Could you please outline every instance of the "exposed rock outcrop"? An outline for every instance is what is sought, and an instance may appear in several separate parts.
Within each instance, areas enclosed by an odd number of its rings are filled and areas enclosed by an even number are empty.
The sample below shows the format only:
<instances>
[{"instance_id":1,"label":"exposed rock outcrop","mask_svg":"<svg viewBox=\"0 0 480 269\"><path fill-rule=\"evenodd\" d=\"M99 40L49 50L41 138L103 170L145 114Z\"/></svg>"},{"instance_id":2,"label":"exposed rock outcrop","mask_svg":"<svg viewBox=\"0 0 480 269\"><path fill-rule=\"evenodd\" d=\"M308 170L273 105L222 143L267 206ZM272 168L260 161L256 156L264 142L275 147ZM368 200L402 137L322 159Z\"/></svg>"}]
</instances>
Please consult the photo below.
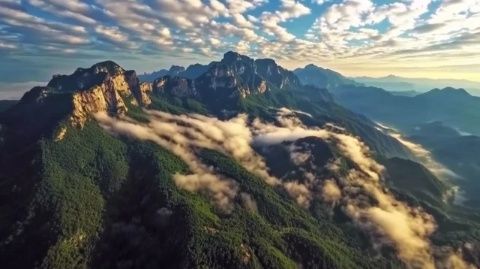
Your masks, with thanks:
<instances>
[{"instance_id":1,"label":"exposed rock outcrop","mask_svg":"<svg viewBox=\"0 0 480 269\"><path fill-rule=\"evenodd\" d=\"M87 69L79 68L73 74L56 76L48 83L47 92L51 92L72 93L72 102L73 110L70 117L72 125L82 128L91 113L103 111L113 115L120 115L125 114L128 110L128 105L147 105L151 103L149 95L152 89L145 85L140 85L139 81L136 75L135 71L126 71L114 62L110 61L106 61L94 65Z\"/></svg>"},{"instance_id":2,"label":"exposed rock outcrop","mask_svg":"<svg viewBox=\"0 0 480 269\"><path fill-rule=\"evenodd\" d=\"M209 70L195 80L197 87L201 89L200 94L206 98L211 98L211 95L222 95L228 98L244 97L254 94L262 94L272 89L290 89L300 86L299 80L292 72L287 70L276 64L274 60L270 59L259 59L255 60L246 56L231 51L224 54L223 59L219 62L214 62L210 64Z\"/></svg>"},{"instance_id":3,"label":"exposed rock outcrop","mask_svg":"<svg viewBox=\"0 0 480 269\"><path fill-rule=\"evenodd\" d=\"M141 105L146 106L152 103L151 98L150 96L153 90L152 83L144 82L143 81L140 85L139 91L139 95L137 99L139 100Z\"/></svg>"},{"instance_id":4,"label":"exposed rock outcrop","mask_svg":"<svg viewBox=\"0 0 480 269\"><path fill-rule=\"evenodd\" d=\"M221 61L217 62L213 62L208 65L202 65L198 64L189 66L186 70L183 67L173 66L163 75L153 80L152 84L141 84L141 92L148 92L154 94L164 94L182 98L194 98L205 104L214 111L235 110L239 100L251 95L263 94L271 90L293 90L303 87L294 73L285 69L280 66L272 59L254 59L231 51L226 53ZM143 96L149 95L140 94L138 99L142 100ZM149 104L144 101L140 104Z\"/></svg>"},{"instance_id":5,"label":"exposed rock outcrop","mask_svg":"<svg viewBox=\"0 0 480 269\"><path fill-rule=\"evenodd\" d=\"M176 76L191 79L195 79L207 71L209 67L208 65L203 65L196 63L198 64L189 65L186 69L182 66L172 65L169 70L163 69L149 73L145 73L138 76L141 82L148 82L152 83L157 79L165 76L178 77Z\"/></svg>"},{"instance_id":6,"label":"exposed rock outcrop","mask_svg":"<svg viewBox=\"0 0 480 269\"><path fill-rule=\"evenodd\" d=\"M193 98L199 96L195 86L195 81L186 78L178 77L165 76L154 81L152 86L154 94L159 94L166 93L178 97L188 97Z\"/></svg>"}]
</instances>

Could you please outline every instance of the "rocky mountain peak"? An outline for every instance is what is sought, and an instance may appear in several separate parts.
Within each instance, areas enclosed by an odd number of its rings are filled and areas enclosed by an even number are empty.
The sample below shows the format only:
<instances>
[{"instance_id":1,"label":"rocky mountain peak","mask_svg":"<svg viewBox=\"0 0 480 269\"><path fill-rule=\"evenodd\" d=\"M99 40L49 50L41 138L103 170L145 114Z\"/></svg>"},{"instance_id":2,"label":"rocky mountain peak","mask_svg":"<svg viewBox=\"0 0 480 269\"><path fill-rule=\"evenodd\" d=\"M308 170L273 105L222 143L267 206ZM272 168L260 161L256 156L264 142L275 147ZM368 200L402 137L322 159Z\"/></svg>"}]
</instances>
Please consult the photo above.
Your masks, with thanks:
<instances>
[{"instance_id":1,"label":"rocky mountain peak","mask_svg":"<svg viewBox=\"0 0 480 269\"><path fill-rule=\"evenodd\" d=\"M294 73L290 71L285 69L279 65L272 59L259 59L255 60L256 70L257 74L258 74L268 82L280 89L285 89L292 88L300 86L300 82Z\"/></svg>"},{"instance_id":2,"label":"rocky mountain peak","mask_svg":"<svg viewBox=\"0 0 480 269\"><path fill-rule=\"evenodd\" d=\"M343 76L343 75L333 70L327 68L323 68L313 64L309 64L302 68L298 68L294 70L294 72L300 80L302 84L307 85L313 85L319 88L323 88L328 89L333 91L337 88L343 85L359 85L356 82Z\"/></svg>"},{"instance_id":3,"label":"rocky mountain peak","mask_svg":"<svg viewBox=\"0 0 480 269\"><path fill-rule=\"evenodd\" d=\"M131 70L127 71L112 61L105 61L93 65L89 68L79 68L69 75L55 75L47 85L46 87L35 87L24 95L21 102L25 107L38 107L39 110L44 110L46 105L53 106L51 105L65 107L64 116L68 118L69 122L74 126L82 128L89 117L94 113L103 111L113 115L121 115L127 112L129 106L148 105L150 101L151 86L140 84L135 71ZM39 115L38 117L48 117L48 115ZM20 110L16 115L22 116Z\"/></svg>"},{"instance_id":4,"label":"rocky mountain peak","mask_svg":"<svg viewBox=\"0 0 480 269\"><path fill-rule=\"evenodd\" d=\"M101 62L95 64L89 69L92 70L96 73L107 73L111 75L112 75L124 72L125 70L119 65L113 61L109 60Z\"/></svg>"},{"instance_id":5,"label":"rocky mountain peak","mask_svg":"<svg viewBox=\"0 0 480 269\"><path fill-rule=\"evenodd\" d=\"M169 70L169 75L174 76L178 76L180 73L185 72L185 68L183 66L173 65L172 65Z\"/></svg>"},{"instance_id":6,"label":"rocky mountain peak","mask_svg":"<svg viewBox=\"0 0 480 269\"><path fill-rule=\"evenodd\" d=\"M237 62L253 62L253 59L249 58L248 56L242 55L236 52L232 51L229 51L225 53L223 58L221 61L221 63L227 64L231 64Z\"/></svg>"},{"instance_id":7,"label":"rocky mountain peak","mask_svg":"<svg viewBox=\"0 0 480 269\"><path fill-rule=\"evenodd\" d=\"M50 81L47 86L54 89L58 91L67 92L72 92L87 89L103 81L108 77L113 77L125 73L125 70L113 61L106 61L95 64L89 68L77 68L75 72L69 75L54 75Z\"/></svg>"},{"instance_id":8,"label":"rocky mountain peak","mask_svg":"<svg viewBox=\"0 0 480 269\"><path fill-rule=\"evenodd\" d=\"M195 82L187 78L180 77L176 76L175 77L169 76L165 76L155 80L152 84L152 92L156 94L163 93L169 94L178 97L184 97L195 98L198 94L195 87Z\"/></svg>"}]
</instances>

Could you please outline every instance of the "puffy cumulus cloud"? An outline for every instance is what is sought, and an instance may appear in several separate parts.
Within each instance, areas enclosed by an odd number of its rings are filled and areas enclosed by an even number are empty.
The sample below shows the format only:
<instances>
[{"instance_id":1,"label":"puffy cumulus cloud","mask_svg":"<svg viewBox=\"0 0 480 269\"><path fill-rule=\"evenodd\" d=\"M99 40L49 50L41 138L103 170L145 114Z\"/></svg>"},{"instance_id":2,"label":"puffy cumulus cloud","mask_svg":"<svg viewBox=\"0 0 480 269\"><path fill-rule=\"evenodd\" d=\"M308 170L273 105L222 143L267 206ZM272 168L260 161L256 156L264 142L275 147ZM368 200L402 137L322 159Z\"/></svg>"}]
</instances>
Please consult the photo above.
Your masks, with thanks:
<instances>
[{"instance_id":1,"label":"puffy cumulus cloud","mask_svg":"<svg viewBox=\"0 0 480 269\"><path fill-rule=\"evenodd\" d=\"M247 28L252 28L254 27L253 23L246 18L241 14L240 14L237 13L232 15L234 23L240 27Z\"/></svg>"},{"instance_id":2,"label":"puffy cumulus cloud","mask_svg":"<svg viewBox=\"0 0 480 269\"><path fill-rule=\"evenodd\" d=\"M470 65L478 62L480 27L480 0L433 1L429 0L391 1L355 0L332 1L264 0L209 0L205 1L169 0L143 1L116 0L76 1L44 0L7 1L0 1L0 49L5 56L23 54L31 56L56 51L58 57L78 55L113 55L118 52L127 52L140 60L147 55L177 55L186 59L218 56L229 50L235 49L249 55L275 58L288 67L296 67L313 61L360 76L363 70L371 75L380 75L392 72L417 73L419 68L423 68L427 74L440 72L429 69L436 65ZM420 66L411 67L411 57L417 58ZM462 73L464 77L475 78L474 72ZM441 73L457 77L450 72Z\"/></svg>"},{"instance_id":3,"label":"puffy cumulus cloud","mask_svg":"<svg viewBox=\"0 0 480 269\"><path fill-rule=\"evenodd\" d=\"M327 2L327 0L312 0L313 3L317 3L315 4L321 5Z\"/></svg>"},{"instance_id":4,"label":"puffy cumulus cloud","mask_svg":"<svg viewBox=\"0 0 480 269\"><path fill-rule=\"evenodd\" d=\"M301 3L295 0L282 0L280 9L275 12L264 12L261 17L261 22L264 30L267 34L275 37L278 41L283 42L290 42L296 37L288 31L285 27L280 26L280 23L309 14L311 12L310 9Z\"/></svg>"},{"instance_id":5,"label":"puffy cumulus cloud","mask_svg":"<svg viewBox=\"0 0 480 269\"><path fill-rule=\"evenodd\" d=\"M130 48L136 48L136 44L128 41L128 36L121 31L118 27L110 27L99 25L95 27L95 31L98 35L99 39L103 39L110 43L123 47L124 46Z\"/></svg>"},{"instance_id":6,"label":"puffy cumulus cloud","mask_svg":"<svg viewBox=\"0 0 480 269\"><path fill-rule=\"evenodd\" d=\"M256 8L268 2L268 0L226 0L226 2L228 6L228 10L232 13L243 13L249 10L255 9Z\"/></svg>"},{"instance_id":7,"label":"puffy cumulus cloud","mask_svg":"<svg viewBox=\"0 0 480 269\"><path fill-rule=\"evenodd\" d=\"M436 2L419 0L391 2L379 4L374 1L351 0L331 5L324 14L319 17L306 34L306 39L319 44L325 44L333 53L322 57L326 62L335 61L334 65L344 68L353 61L363 67L363 71L374 62L376 67L371 67L380 75L389 72L410 72L409 62L413 56L421 66L415 66L416 71L422 68L429 68L436 65L443 65L447 59L452 64L460 62L469 64L479 60L467 59L460 55L467 51L471 53L478 50L478 42L472 42L461 37L467 34L478 35L479 30L478 23L479 14L477 10L478 1L448 1ZM390 67L390 70L380 71L384 67ZM318 45L315 50L325 50Z\"/></svg>"},{"instance_id":8,"label":"puffy cumulus cloud","mask_svg":"<svg viewBox=\"0 0 480 269\"><path fill-rule=\"evenodd\" d=\"M83 3L79 1L72 1L50 0L26 0L31 5L37 7L53 15L73 19L81 23L90 24L95 24L96 21L93 16L94 11L94 7L90 6L89 4Z\"/></svg>"},{"instance_id":9,"label":"puffy cumulus cloud","mask_svg":"<svg viewBox=\"0 0 480 269\"><path fill-rule=\"evenodd\" d=\"M1 10L0 29L14 37L14 41L23 45L14 47L0 35L1 49L6 51L7 48L17 53L33 54L51 46L58 50L65 49L81 49L83 53L97 54L114 50L132 50L139 54L156 54L166 51L190 52L203 54L222 53L227 49L233 49L239 40L250 41L263 39L257 35L252 15L243 14L262 5L267 1L260 0L238 1L211 0L207 1L177 1L163 0L159 1L99 0L94 2L45 0L29 0L24 2L18 1L0 1ZM200 40L211 40L214 42L197 42Z\"/></svg>"},{"instance_id":10,"label":"puffy cumulus cloud","mask_svg":"<svg viewBox=\"0 0 480 269\"><path fill-rule=\"evenodd\" d=\"M11 41L15 41L19 44L16 48L20 49L24 47L24 43L28 44L30 43L39 45L46 44L53 46L78 46L87 45L91 43L85 27L78 25L71 25L60 22L52 21L32 15L28 11L24 10L19 2L9 2L5 3L0 3L0 25L4 33L1 37L9 36Z\"/></svg>"}]
</instances>

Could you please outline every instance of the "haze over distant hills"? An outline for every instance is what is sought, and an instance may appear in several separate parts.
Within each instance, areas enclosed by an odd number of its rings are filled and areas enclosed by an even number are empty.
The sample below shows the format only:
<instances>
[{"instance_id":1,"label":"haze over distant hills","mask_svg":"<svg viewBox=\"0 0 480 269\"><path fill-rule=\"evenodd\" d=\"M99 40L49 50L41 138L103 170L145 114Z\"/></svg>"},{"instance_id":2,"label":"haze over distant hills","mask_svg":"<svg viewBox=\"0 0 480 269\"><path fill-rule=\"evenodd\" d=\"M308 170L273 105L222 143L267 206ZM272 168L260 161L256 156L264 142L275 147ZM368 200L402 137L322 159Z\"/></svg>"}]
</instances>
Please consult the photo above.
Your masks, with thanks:
<instances>
[{"instance_id":1,"label":"haze over distant hills","mask_svg":"<svg viewBox=\"0 0 480 269\"><path fill-rule=\"evenodd\" d=\"M476 197L480 187L478 183L479 169L480 165L476 157L480 152L480 97L473 96L464 89L460 88L445 87L440 89L436 88L429 91L408 96L409 92L391 92L378 87L366 86L359 84L353 85L340 74L328 72L321 68L310 69L309 73L305 76L305 71L297 69L295 72L303 83L319 86L332 85L329 89L336 102L356 112L376 121L396 128L401 131L403 135L424 146L433 156L444 164L461 178L458 182L465 190L465 196L469 199L468 203L474 206L479 206L479 201ZM323 81L311 80L317 78L330 79L335 82L344 81L348 83L339 85Z\"/></svg>"},{"instance_id":2,"label":"haze over distant hills","mask_svg":"<svg viewBox=\"0 0 480 269\"><path fill-rule=\"evenodd\" d=\"M371 77L354 77L350 78L357 82L365 84L367 86L372 86L382 88L391 91L405 92L412 91L422 93L435 88L443 88L448 87L463 88L473 95L480 96L480 82L457 79L441 79L419 78L409 78L392 75L377 78Z\"/></svg>"}]
</instances>

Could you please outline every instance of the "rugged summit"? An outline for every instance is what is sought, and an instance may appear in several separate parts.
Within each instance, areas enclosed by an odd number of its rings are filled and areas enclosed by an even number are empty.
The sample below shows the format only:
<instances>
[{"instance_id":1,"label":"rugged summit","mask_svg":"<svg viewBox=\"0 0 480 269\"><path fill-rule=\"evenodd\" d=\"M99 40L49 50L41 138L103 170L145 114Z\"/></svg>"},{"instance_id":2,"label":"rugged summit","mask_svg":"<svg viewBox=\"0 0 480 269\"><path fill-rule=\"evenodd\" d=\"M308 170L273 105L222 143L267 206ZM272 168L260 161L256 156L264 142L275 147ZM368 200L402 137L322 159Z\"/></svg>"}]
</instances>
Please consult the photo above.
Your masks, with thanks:
<instances>
[{"instance_id":1,"label":"rugged summit","mask_svg":"<svg viewBox=\"0 0 480 269\"><path fill-rule=\"evenodd\" d=\"M352 80L345 77L341 74L332 70L323 68L312 64L308 64L303 68L298 68L294 70L295 75L296 74L303 84L308 85L313 85L320 88L325 88L331 90L336 88L342 85L358 85L358 83Z\"/></svg>"},{"instance_id":2,"label":"rugged summit","mask_svg":"<svg viewBox=\"0 0 480 269\"><path fill-rule=\"evenodd\" d=\"M219 110L232 109L237 106L239 100L251 95L263 94L273 89L286 90L300 88L300 82L294 74L278 65L272 59L253 59L231 51L226 53L221 61L212 63L207 66L197 64L190 66L186 69L180 66L172 66L169 71L169 75L159 77L152 82L140 82L134 70L127 71L111 60L98 63L88 68L79 68L70 75L55 75L46 86L36 87L26 93L17 106L5 113L4 117L6 126L11 130L19 129L20 135L28 136L44 134L42 130L49 130L53 127L46 128L47 123L67 120L73 126L82 128L91 114L103 111L111 115L124 115L133 107L149 106L152 102L151 96L167 95L176 98L191 98ZM26 113L25 110L43 112L41 113ZM60 130L58 135L63 136L65 130ZM24 126L29 126L26 132Z\"/></svg>"},{"instance_id":3,"label":"rugged summit","mask_svg":"<svg viewBox=\"0 0 480 269\"><path fill-rule=\"evenodd\" d=\"M32 116L27 113L22 113L22 108L28 107L29 110L36 108L43 111L49 111L54 108L44 109L45 105L53 106L57 106L56 113L60 110L62 114L68 117L71 124L78 127L83 127L87 119L89 114L102 111L107 112L112 115L121 115L127 112L129 106L136 106L149 104L150 100L148 94L150 90L148 85L141 85L136 75L135 71L125 71L122 67L111 61L107 61L98 63L89 68L78 68L75 72L70 75L55 75L45 87L35 87L31 91L27 92L21 100L19 106L14 108L7 113L14 118L17 123ZM38 118L50 117L43 112L30 120L35 121L40 119ZM64 108L62 111L60 107Z\"/></svg>"},{"instance_id":4,"label":"rugged summit","mask_svg":"<svg viewBox=\"0 0 480 269\"><path fill-rule=\"evenodd\" d=\"M230 109L238 103L238 100L243 99L250 95L263 94L273 89L287 90L295 89L301 86L299 80L292 72L287 70L276 64L274 60L270 59L254 59L231 51L226 53L221 61L211 63L207 66L197 65L189 66L186 71L177 75L169 73L168 75L160 77L154 80L152 84L152 89L154 93L159 94L165 93L178 97L185 97L194 98L210 104L220 104L223 109ZM184 74L191 74L203 72L193 80Z\"/></svg>"},{"instance_id":5,"label":"rugged summit","mask_svg":"<svg viewBox=\"0 0 480 269\"><path fill-rule=\"evenodd\" d=\"M224 91L227 96L232 97L238 96L245 97L251 94L263 93L273 88L284 89L291 89L300 85L298 78L291 72L276 64L274 60L270 59L253 59L235 52L230 51L225 53L223 59L219 62L213 62L208 71L198 78L197 84L209 89L212 92Z\"/></svg>"},{"instance_id":6,"label":"rugged summit","mask_svg":"<svg viewBox=\"0 0 480 269\"><path fill-rule=\"evenodd\" d=\"M184 66L173 65L168 69L163 69L149 73L145 73L138 76L141 82L153 82L157 79L164 76L170 76L174 77L176 76L191 79L195 79L207 71L209 66L207 65L203 65L198 63L196 64L190 65L186 68L182 67Z\"/></svg>"}]
</instances>

